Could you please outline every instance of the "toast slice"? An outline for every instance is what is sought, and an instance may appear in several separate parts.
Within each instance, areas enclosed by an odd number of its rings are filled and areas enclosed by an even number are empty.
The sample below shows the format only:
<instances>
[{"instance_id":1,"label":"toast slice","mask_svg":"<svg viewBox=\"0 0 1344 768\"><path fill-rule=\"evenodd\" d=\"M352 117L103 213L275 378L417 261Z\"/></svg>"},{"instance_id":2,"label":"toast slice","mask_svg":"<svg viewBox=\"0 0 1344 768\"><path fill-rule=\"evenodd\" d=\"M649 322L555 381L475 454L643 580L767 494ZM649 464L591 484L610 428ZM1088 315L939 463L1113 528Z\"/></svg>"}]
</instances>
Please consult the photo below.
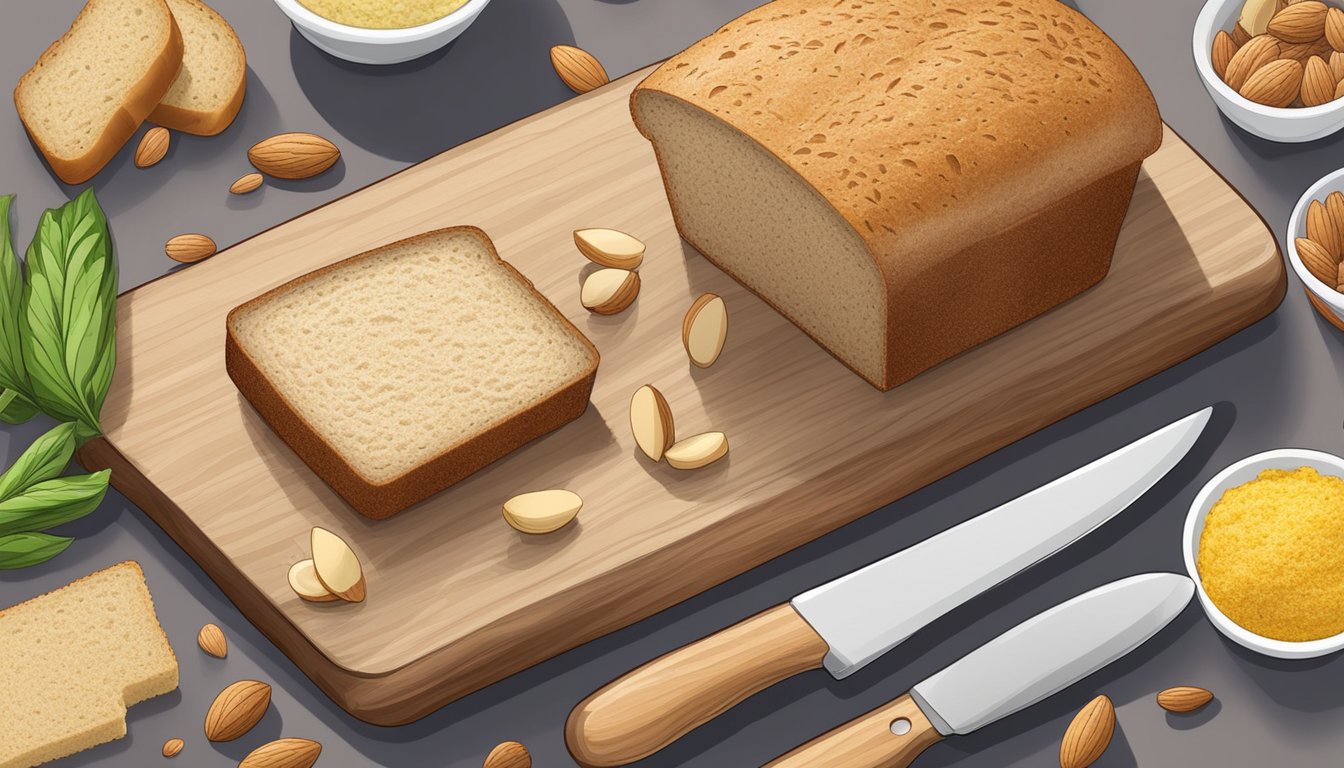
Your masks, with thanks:
<instances>
[{"instance_id":1,"label":"toast slice","mask_svg":"<svg viewBox=\"0 0 1344 768\"><path fill-rule=\"evenodd\" d=\"M226 369L240 391L265 420L311 469L365 517L385 518L457 482L521 446L579 417L586 410L598 363L598 351L531 283L499 257L487 235L475 227L456 227L422 234L366 252L293 280L233 310L227 318Z\"/></svg>"},{"instance_id":2,"label":"toast slice","mask_svg":"<svg viewBox=\"0 0 1344 768\"><path fill-rule=\"evenodd\" d=\"M237 115L244 100L246 80L246 58L243 46L229 23L214 10L198 0L166 0L181 31L184 47L182 66L166 95L150 114L148 120L163 127L188 133L207 136L218 134L228 127Z\"/></svg>"},{"instance_id":3,"label":"toast slice","mask_svg":"<svg viewBox=\"0 0 1344 768\"><path fill-rule=\"evenodd\" d=\"M63 181L72 185L88 180L106 165L166 94L181 65L183 54L182 36L165 0L89 0L68 31L41 55L35 65L22 76L13 92L17 111L29 135L54 172Z\"/></svg>"},{"instance_id":4,"label":"toast slice","mask_svg":"<svg viewBox=\"0 0 1344 768\"><path fill-rule=\"evenodd\" d=\"M0 768L28 768L126 736L126 707L178 688L178 662L156 616L153 601L138 563L129 561L101 570L56 590L0 612Z\"/></svg>"}]
</instances>

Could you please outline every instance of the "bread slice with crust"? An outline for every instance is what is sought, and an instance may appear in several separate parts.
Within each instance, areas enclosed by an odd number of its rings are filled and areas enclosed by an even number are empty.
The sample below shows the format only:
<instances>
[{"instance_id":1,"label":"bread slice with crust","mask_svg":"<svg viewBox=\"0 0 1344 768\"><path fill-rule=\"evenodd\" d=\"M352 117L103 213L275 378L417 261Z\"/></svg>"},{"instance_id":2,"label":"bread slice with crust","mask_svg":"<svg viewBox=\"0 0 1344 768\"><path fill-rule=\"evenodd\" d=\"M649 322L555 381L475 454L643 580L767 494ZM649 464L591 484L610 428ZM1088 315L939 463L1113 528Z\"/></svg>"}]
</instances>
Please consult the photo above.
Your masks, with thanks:
<instances>
[{"instance_id":1,"label":"bread slice with crust","mask_svg":"<svg viewBox=\"0 0 1344 768\"><path fill-rule=\"evenodd\" d=\"M246 80L246 58L244 49L231 25L213 9L198 0L166 0L182 34L184 46L182 67L167 94L148 117L149 121L167 128L198 135L215 135L227 128L238 114L244 99Z\"/></svg>"},{"instance_id":2,"label":"bread slice with crust","mask_svg":"<svg viewBox=\"0 0 1344 768\"><path fill-rule=\"evenodd\" d=\"M63 181L72 185L88 180L106 165L166 94L181 65L183 53L182 35L165 0L89 0L67 32L49 47L19 81L13 94L17 111L29 135L54 172Z\"/></svg>"}]
</instances>

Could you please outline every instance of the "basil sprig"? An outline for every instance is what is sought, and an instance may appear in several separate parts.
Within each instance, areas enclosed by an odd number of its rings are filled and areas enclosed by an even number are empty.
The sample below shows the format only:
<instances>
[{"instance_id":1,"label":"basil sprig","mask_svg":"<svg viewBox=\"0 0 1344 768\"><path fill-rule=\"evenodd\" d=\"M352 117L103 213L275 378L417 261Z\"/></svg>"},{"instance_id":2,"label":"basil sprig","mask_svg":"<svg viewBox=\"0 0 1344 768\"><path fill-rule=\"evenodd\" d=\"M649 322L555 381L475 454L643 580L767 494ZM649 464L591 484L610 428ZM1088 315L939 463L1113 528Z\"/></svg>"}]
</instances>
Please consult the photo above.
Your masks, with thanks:
<instances>
[{"instance_id":1,"label":"basil sprig","mask_svg":"<svg viewBox=\"0 0 1344 768\"><path fill-rule=\"evenodd\" d=\"M0 569L19 569L41 564L61 553L73 543L74 538L54 536L50 534L34 532L25 532L0 537Z\"/></svg>"},{"instance_id":2,"label":"basil sprig","mask_svg":"<svg viewBox=\"0 0 1344 768\"><path fill-rule=\"evenodd\" d=\"M13 248L9 228L9 212L14 195L0 196L0 420L15 424L28 421L38 410L29 393L30 389L22 358L19 327L22 301L23 282Z\"/></svg>"},{"instance_id":3,"label":"basil sprig","mask_svg":"<svg viewBox=\"0 0 1344 768\"><path fill-rule=\"evenodd\" d=\"M62 552L72 540L38 532L81 518L96 508L107 493L110 470L105 470L85 475L60 477L75 450L77 429L75 423L63 423L38 438L0 478L0 569L22 568L40 563Z\"/></svg>"}]
</instances>

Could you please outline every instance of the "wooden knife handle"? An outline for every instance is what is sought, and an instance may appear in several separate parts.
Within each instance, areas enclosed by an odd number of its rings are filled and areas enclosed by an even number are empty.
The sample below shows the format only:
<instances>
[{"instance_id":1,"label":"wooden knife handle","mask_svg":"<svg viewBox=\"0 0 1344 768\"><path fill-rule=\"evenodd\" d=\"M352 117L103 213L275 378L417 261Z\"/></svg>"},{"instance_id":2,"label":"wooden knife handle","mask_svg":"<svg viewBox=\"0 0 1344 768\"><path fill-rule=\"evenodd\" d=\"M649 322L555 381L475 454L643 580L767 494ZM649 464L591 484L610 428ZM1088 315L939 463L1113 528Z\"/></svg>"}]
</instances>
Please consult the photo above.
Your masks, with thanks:
<instances>
[{"instance_id":1,"label":"wooden knife handle","mask_svg":"<svg viewBox=\"0 0 1344 768\"><path fill-rule=\"evenodd\" d=\"M943 739L912 698L907 694L827 733L771 762L766 768L906 768L926 749Z\"/></svg>"},{"instance_id":2,"label":"wooden knife handle","mask_svg":"<svg viewBox=\"0 0 1344 768\"><path fill-rule=\"evenodd\" d=\"M581 765L591 768L622 766L652 754L750 696L778 682L805 671L820 668L829 647L789 604L782 604L758 614L742 622L650 662L603 687L575 707L566 723L566 741L571 754Z\"/></svg>"}]
</instances>

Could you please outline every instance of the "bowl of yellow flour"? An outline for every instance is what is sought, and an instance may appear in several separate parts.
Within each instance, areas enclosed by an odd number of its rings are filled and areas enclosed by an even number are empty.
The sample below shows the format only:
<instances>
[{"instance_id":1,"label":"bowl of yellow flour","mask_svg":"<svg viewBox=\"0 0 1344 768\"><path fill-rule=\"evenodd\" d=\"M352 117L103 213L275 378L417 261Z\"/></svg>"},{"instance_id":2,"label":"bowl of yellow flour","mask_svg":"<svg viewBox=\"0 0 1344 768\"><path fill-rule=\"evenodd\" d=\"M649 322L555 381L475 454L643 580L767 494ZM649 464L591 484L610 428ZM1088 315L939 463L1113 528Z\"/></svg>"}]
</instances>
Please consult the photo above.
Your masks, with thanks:
<instances>
[{"instance_id":1,"label":"bowl of yellow flour","mask_svg":"<svg viewBox=\"0 0 1344 768\"><path fill-rule=\"evenodd\" d=\"M1226 636L1245 647L1278 658L1313 658L1344 649L1344 459L1322 452L1300 449L1283 449L1258 454L1229 466L1206 484L1193 502L1184 530L1184 559L1200 600L1212 623Z\"/></svg>"},{"instance_id":2,"label":"bowl of yellow flour","mask_svg":"<svg viewBox=\"0 0 1344 768\"><path fill-rule=\"evenodd\" d=\"M461 34L488 4L489 0L275 0L276 4L294 24L299 33L320 49L345 60L369 64L394 64L423 56L445 45Z\"/></svg>"}]
</instances>

